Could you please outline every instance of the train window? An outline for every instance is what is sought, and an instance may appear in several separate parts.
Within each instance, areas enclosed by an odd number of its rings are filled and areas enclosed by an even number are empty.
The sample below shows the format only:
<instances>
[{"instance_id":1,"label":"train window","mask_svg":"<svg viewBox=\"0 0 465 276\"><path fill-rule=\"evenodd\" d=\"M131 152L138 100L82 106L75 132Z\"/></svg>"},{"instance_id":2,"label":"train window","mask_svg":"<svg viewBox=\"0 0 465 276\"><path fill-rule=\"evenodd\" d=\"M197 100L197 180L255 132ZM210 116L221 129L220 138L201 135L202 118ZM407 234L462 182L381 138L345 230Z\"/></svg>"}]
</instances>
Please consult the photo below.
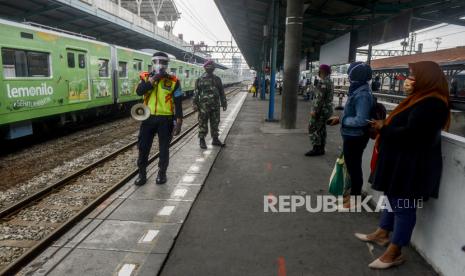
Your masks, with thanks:
<instances>
[{"instance_id":1,"label":"train window","mask_svg":"<svg viewBox=\"0 0 465 276\"><path fill-rule=\"evenodd\" d=\"M27 52L27 61L29 72L29 76L34 77L46 77L50 76L49 63L49 55L45 53L33 52Z\"/></svg>"},{"instance_id":2,"label":"train window","mask_svg":"<svg viewBox=\"0 0 465 276\"><path fill-rule=\"evenodd\" d=\"M133 63L133 69L137 71L142 71L142 61L140 60L134 60Z\"/></svg>"},{"instance_id":3,"label":"train window","mask_svg":"<svg viewBox=\"0 0 465 276\"><path fill-rule=\"evenodd\" d=\"M50 73L49 54L40 52L20 50L10 49L2 49L2 54L4 77L49 77Z\"/></svg>"},{"instance_id":4,"label":"train window","mask_svg":"<svg viewBox=\"0 0 465 276\"><path fill-rule=\"evenodd\" d=\"M183 71L183 67L179 67L178 70L180 76L181 76Z\"/></svg>"},{"instance_id":5,"label":"train window","mask_svg":"<svg viewBox=\"0 0 465 276\"><path fill-rule=\"evenodd\" d=\"M108 60L104 59L99 59L98 62L99 73L99 77L109 77L108 62Z\"/></svg>"},{"instance_id":6,"label":"train window","mask_svg":"<svg viewBox=\"0 0 465 276\"><path fill-rule=\"evenodd\" d=\"M86 67L85 55L83 54L78 54L79 69L80 68L82 69Z\"/></svg>"},{"instance_id":7,"label":"train window","mask_svg":"<svg viewBox=\"0 0 465 276\"><path fill-rule=\"evenodd\" d=\"M185 77L188 78L190 77L190 71L189 70L185 70Z\"/></svg>"},{"instance_id":8,"label":"train window","mask_svg":"<svg viewBox=\"0 0 465 276\"><path fill-rule=\"evenodd\" d=\"M70 52L67 53L67 57L68 67L70 68L74 68L75 66L75 57L74 53Z\"/></svg>"},{"instance_id":9,"label":"train window","mask_svg":"<svg viewBox=\"0 0 465 276\"><path fill-rule=\"evenodd\" d=\"M120 79L121 78L126 78L127 76L127 62L121 62L121 60L118 64L118 70Z\"/></svg>"},{"instance_id":10,"label":"train window","mask_svg":"<svg viewBox=\"0 0 465 276\"><path fill-rule=\"evenodd\" d=\"M177 73L177 69L175 68L171 68L170 71L173 75L176 75Z\"/></svg>"},{"instance_id":11,"label":"train window","mask_svg":"<svg viewBox=\"0 0 465 276\"><path fill-rule=\"evenodd\" d=\"M152 66L150 63L148 66L148 72L152 72Z\"/></svg>"},{"instance_id":12,"label":"train window","mask_svg":"<svg viewBox=\"0 0 465 276\"><path fill-rule=\"evenodd\" d=\"M2 49L3 72L5 78L6 77L16 77L15 62L15 52L14 50Z\"/></svg>"}]
</instances>

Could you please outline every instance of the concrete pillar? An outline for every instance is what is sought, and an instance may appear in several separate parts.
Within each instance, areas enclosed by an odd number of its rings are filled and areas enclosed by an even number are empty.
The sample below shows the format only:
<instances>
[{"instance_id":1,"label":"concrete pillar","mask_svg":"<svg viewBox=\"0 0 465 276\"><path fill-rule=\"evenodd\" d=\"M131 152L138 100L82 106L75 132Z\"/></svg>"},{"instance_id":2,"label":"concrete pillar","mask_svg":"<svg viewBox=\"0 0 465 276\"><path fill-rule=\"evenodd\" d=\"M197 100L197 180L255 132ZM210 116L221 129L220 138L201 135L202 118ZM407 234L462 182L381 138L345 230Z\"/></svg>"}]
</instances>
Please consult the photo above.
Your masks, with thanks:
<instances>
[{"instance_id":1,"label":"concrete pillar","mask_svg":"<svg viewBox=\"0 0 465 276\"><path fill-rule=\"evenodd\" d=\"M284 83L282 101L281 124L281 128L291 129L296 127L297 107L297 99L299 75L299 70L301 54L301 45L303 22L302 18L304 9L303 0L287 0L286 23L285 44L284 55Z\"/></svg>"},{"instance_id":2,"label":"concrete pillar","mask_svg":"<svg viewBox=\"0 0 465 276\"><path fill-rule=\"evenodd\" d=\"M269 108L268 117L267 121L274 121L274 103L276 76L276 68L277 54L278 32L279 10L279 4L278 0L273 0L273 23L272 36L271 59L271 68L270 89Z\"/></svg>"}]
</instances>

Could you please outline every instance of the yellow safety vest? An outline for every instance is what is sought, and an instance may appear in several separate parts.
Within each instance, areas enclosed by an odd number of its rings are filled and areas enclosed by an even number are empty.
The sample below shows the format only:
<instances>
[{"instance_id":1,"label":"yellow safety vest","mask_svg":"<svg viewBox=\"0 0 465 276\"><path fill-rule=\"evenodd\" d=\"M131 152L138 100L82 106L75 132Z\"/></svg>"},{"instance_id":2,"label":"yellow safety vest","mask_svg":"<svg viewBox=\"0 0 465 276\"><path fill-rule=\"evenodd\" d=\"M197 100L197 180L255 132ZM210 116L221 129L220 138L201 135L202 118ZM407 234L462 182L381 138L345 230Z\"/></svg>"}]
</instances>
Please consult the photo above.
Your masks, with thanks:
<instances>
[{"instance_id":1,"label":"yellow safety vest","mask_svg":"<svg viewBox=\"0 0 465 276\"><path fill-rule=\"evenodd\" d=\"M144 96L144 104L148 106L151 111L151 115L174 115L174 101L173 94L176 86L177 78L173 76L165 77L154 83L154 88L146 93Z\"/></svg>"}]
</instances>

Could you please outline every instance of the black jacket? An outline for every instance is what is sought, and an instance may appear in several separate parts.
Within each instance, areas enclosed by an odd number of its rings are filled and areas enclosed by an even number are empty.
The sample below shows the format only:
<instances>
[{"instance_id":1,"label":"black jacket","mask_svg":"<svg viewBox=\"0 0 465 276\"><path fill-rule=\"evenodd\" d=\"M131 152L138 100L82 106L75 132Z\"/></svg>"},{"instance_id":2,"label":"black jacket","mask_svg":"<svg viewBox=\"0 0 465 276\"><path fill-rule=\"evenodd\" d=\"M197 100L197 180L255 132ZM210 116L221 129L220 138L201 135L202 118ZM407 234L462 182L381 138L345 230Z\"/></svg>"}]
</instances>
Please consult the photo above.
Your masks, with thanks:
<instances>
[{"instance_id":1,"label":"black jacket","mask_svg":"<svg viewBox=\"0 0 465 276\"><path fill-rule=\"evenodd\" d=\"M430 197L438 198L438 193L442 169L441 136L441 131L447 119L449 110L444 102L436 98L428 98L419 102L395 116L390 125L381 128L381 136L378 161L374 175L372 187L376 190L383 191L386 195L404 198L422 198L426 200Z\"/></svg>"}]
</instances>

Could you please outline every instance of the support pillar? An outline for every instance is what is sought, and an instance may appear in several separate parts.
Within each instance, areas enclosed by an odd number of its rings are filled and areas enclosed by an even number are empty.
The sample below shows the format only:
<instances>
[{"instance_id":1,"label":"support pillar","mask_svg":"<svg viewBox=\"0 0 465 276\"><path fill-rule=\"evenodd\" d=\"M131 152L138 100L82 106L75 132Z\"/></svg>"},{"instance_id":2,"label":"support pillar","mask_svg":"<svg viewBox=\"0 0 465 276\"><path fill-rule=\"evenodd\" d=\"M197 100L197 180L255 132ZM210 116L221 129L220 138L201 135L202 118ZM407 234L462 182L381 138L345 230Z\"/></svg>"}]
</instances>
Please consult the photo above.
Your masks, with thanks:
<instances>
[{"instance_id":1,"label":"support pillar","mask_svg":"<svg viewBox=\"0 0 465 276\"><path fill-rule=\"evenodd\" d=\"M260 98L261 100L265 100L266 98L265 94L266 95L265 91L266 91L265 74L264 70L261 71L261 75L260 84L261 82Z\"/></svg>"},{"instance_id":2,"label":"support pillar","mask_svg":"<svg viewBox=\"0 0 465 276\"><path fill-rule=\"evenodd\" d=\"M299 75L299 71L301 52L301 45L303 22L303 13L304 9L303 0L287 0L286 23L285 44L284 57L284 83L282 101L281 123L281 127L287 129L292 129L296 127L297 109L297 99Z\"/></svg>"},{"instance_id":3,"label":"support pillar","mask_svg":"<svg viewBox=\"0 0 465 276\"><path fill-rule=\"evenodd\" d=\"M273 0L273 25L272 36L271 59L271 64L270 93L269 104L268 121L274 121L274 113L275 95L276 73L277 50L278 36L278 32L279 10L279 4L278 0Z\"/></svg>"}]
</instances>

